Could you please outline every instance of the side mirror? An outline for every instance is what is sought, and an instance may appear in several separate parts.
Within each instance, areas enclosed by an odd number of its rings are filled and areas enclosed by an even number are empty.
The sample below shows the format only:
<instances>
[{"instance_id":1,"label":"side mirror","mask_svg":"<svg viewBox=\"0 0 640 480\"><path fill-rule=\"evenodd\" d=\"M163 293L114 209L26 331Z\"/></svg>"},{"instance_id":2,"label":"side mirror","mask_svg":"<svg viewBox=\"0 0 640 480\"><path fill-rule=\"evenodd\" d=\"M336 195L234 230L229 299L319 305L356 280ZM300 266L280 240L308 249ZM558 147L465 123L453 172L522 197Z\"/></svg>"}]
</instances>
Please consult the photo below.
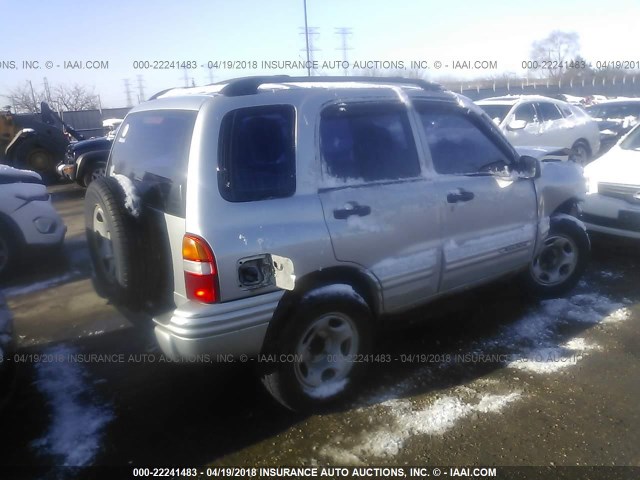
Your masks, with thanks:
<instances>
[{"instance_id":1,"label":"side mirror","mask_svg":"<svg viewBox=\"0 0 640 480\"><path fill-rule=\"evenodd\" d=\"M526 155L522 155L516 162L514 171L515 170L520 178L531 179L535 179L540 178L541 174L541 162L536 158Z\"/></svg>"},{"instance_id":2,"label":"side mirror","mask_svg":"<svg viewBox=\"0 0 640 480\"><path fill-rule=\"evenodd\" d=\"M527 126L528 122L524 120L512 120L507 126L508 131L509 130L519 130L523 129Z\"/></svg>"}]
</instances>

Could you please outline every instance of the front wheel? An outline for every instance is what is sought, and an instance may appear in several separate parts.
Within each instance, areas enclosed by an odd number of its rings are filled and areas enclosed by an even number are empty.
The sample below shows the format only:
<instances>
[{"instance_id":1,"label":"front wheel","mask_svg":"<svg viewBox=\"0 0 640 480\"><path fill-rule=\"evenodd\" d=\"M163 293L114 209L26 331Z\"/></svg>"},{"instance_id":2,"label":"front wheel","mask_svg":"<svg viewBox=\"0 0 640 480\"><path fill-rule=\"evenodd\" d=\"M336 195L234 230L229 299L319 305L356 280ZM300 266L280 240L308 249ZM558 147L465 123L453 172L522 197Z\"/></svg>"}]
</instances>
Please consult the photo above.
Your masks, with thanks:
<instances>
[{"instance_id":1,"label":"front wheel","mask_svg":"<svg viewBox=\"0 0 640 480\"><path fill-rule=\"evenodd\" d=\"M537 296L544 298L553 298L563 295L575 287L586 267L590 251L590 243L587 233L577 221L569 217L551 218L550 231L538 253L532 260L524 275L525 281L530 291Z\"/></svg>"},{"instance_id":2,"label":"front wheel","mask_svg":"<svg viewBox=\"0 0 640 480\"><path fill-rule=\"evenodd\" d=\"M316 296L312 294L305 296L289 320L289 325L284 329L281 343L270 370L262 378L264 385L276 400L292 410L312 410L324 407L344 399L350 394L365 370L366 362L362 361L371 348L372 340L372 324L371 313L364 300L354 291L349 295L343 295L338 288L332 293L330 287L326 287L328 293Z\"/></svg>"},{"instance_id":3,"label":"front wheel","mask_svg":"<svg viewBox=\"0 0 640 480\"><path fill-rule=\"evenodd\" d=\"M83 182L85 187L87 187L94 181L98 178L104 177L106 174L106 168L105 164L100 163L90 167L88 171L83 175Z\"/></svg>"}]
</instances>

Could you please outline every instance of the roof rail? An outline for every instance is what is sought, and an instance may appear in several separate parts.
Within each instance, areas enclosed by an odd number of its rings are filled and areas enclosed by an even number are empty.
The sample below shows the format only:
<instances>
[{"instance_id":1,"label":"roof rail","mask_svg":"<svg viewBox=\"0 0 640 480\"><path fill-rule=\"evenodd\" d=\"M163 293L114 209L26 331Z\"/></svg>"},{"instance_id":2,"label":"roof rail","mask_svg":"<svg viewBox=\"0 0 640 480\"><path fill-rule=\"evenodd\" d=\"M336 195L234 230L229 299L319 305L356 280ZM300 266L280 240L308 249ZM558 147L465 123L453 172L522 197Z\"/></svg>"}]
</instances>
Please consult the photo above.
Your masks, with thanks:
<instances>
[{"instance_id":1,"label":"roof rail","mask_svg":"<svg viewBox=\"0 0 640 480\"><path fill-rule=\"evenodd\" d=\"M293 77L286 75L279 75L275 76L261 76L241 77L217 83L224 86L220 92L224 96L239 96L256 94L261 85L269 83L310 83L314 82L325 83L335 83L352 82L408 85L415 86L428 91L442 91L443 87L439 84L420 79L412 79L400 77L381 77L359 76L326 76L304 77Z\"/></svg>"}]
</instances>

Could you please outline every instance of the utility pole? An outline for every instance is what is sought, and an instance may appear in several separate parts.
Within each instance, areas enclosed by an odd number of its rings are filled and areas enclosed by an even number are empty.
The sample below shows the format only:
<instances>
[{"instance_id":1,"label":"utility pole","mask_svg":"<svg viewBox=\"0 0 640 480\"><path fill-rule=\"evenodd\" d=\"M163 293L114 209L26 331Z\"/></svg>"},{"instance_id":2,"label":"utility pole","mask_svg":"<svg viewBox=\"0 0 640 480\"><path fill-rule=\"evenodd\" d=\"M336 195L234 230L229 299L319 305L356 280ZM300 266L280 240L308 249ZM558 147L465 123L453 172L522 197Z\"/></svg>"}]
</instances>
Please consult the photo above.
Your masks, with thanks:
<instances>
[{"instance_id":1,"label":"utility pole","mask_svg":"<svg viewBox=\"0 0 640 480\"><path fill-rule=\"evenodd\" d=\"M306 0L303 0L304 14L304 30L305 36L306 52L307 68L307 72L309 77L311 76L310 61L309 35L307 15L307 5Z\"/></svg>"},{"instance_id":2,"label":"utility pole","mask_svg":"<svg viewBox=\"0 0 640 480\"><path fill-rule=\"evenodd\" d=\"M352 29L345 27L335 28L335 33L342 37L341 43L341 47L337 49L342 51L342 58L344 65L348 64L348 58L347 51L353 49L348 47L348 36L352 34ZM348 74L348 68L345 67L344 71L344 75L347 76Z\"/></svg>"},{"instance_id":3,"label":"utility pole","mask_svg":"<svg viewBox=\"0 0 640 480\"><path fill-rule=\"evenodd\" d=\"M47 77L43 77L43 83L45 91L45 95L48 103L51 104L51 94L49 85Z\"/></svg>"},{"instance_id":4,"label":"utility pole","mask_svg":"<svg viewBox=\"0 0 640 480\"><path fill-rule=\"evenodd\" d=\"M214 80L213 69L208 69L208 78L209 84L213 84L214 82Z\"/></svg>"},{"instance_id":5,"label":"utility pole","mask_svg":"<svg viewBox=\"0 0 640 480\"><path fill-rule=\"evenodd\" d=\"M29 79L28 82L29 83L32 97L33 105L36 113L37 112L38 112L37 100L36 99L35 94L32 83Z\"/></svg>"},{"instance_id":6,"label":"utility pole","mask_svg":"<svg viewBox=\"0 0 640 480\"><path fill-rule=\"evenodd\" d=\"M129 79L128 78L123 80L124 84L126 97L127 101L127 107L131 107L133 106L132 97L132 93Z\"/></svg>"},{"instance_id":7,"label":"utility pole","mask_svg":"<svg viewBox=\"0 0 640 480\"><path fill-rule=\"evenodd\" d=\"M137 75L138 91L138 103L144 102L146 98L144 93L143 76L141 75Z\"/></svg>"},{"instance_id":8,"label":"utility pole","mask_svg":"<svg viewBox=\"0 0 640 480\"><path fill-rule=\"evenodd\" d=\"M319 34L317 27L307 27L300 28L300 34L305 36L306 51L306 55L307 71L308 76L312 76L312 70L311 66L314 62L313 53L314 52L319 50L314 47L314 36Z\"/></svg>"},{"instance_id":9,"label":"utility pole","mask_svg":"<svg viewBox=\"0 0 640 480\"><path fill-rule=\"evenodd\" d=\"M184 69L183 72L184 86L188 88L189 86L189 81L188 70L186 69Z\"/></svg>"}]
</instances>

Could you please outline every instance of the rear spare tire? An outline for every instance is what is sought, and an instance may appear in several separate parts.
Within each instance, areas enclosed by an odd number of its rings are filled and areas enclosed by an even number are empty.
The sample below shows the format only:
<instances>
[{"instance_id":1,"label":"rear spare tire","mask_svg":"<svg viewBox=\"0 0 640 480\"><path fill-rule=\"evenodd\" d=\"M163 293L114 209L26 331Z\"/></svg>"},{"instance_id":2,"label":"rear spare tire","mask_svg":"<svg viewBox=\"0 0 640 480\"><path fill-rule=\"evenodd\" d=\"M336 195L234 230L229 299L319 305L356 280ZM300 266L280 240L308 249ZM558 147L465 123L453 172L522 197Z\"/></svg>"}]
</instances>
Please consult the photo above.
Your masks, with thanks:
<instances>
[{"instance_id":1,"label":"rear spare tire","mask_svg":"<svg viewBox=\"0 0 640 480\"><path fill-rule=\"evenodd\" d=\"M139 241L140 243L138 221L125 207L125 193L118 181L112 177L102 177L92 181L86 192L84 208L86 236L95 274L94 281L98 293L116 303L132 308L140 307L143 297L144 263L140 254Z\"/></svg>"}]
</instances>

